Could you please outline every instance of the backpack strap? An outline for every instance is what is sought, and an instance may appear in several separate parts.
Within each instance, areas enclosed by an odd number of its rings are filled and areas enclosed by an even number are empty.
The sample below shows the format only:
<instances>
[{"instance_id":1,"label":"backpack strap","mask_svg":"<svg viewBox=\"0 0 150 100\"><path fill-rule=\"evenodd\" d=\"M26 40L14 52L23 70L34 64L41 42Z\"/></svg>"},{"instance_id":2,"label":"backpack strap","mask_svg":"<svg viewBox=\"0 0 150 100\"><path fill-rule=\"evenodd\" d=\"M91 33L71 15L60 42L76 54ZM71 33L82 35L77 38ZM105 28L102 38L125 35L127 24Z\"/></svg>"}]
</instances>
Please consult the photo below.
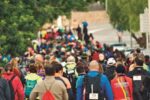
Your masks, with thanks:
<instances>
[{"instance_id":1,"label":"backpack strap","mask_svg":"<svg viewBox=\"0 0 150 100\"><path fill-rule=\"evenodd\" d=\"M13 75L9 81L11 83L16 76L15 74L14 77Z\"/></svg>"},{"instance_id":2,"label":"backpack strap","mask_svg":"<svg viewBox=\"0 0 150 100\"><path fill-rule=\"evenodd\" d=\"M125 100L127 100L127 95L125 90L120 80L120 76L119 78L118 76L117 81L119 84L121 88L125 98Z\"/></svg>"},{"instance_id":3,"label":"backpack strap","mask_svg":"<svg viewBox=\"0 0 150 100\"><path fill-rule=\"evenodd\" d=\"M85 89L86 89L87 83L89 78L93 78L89 76L88 75L87 73L84 77L84 78L83 82L84 80L83 87ZM99 83L97 84L101 84L101 76L103 76L99 73L94 77L99 77ZM99 85L98 87L100 92L102 89Z\"/></svg>"},{"instance_id":4,"label":"backpack strap","mask_svg":"<svg viewBox=\"0 0 150 100\"><path fill-rule=\"evenodd\" d=\"M43 81L45 89L47 90L45 91L49 91L50 88L50 91L55 82L55 79L51 84L51 85L48 89L46 86L45 82Z\"/></svg>"},{"instance_id":5,"label":"backpack strap","mask_svg":"<svg viewBox=\"0 0 150 100\"><path fill-rule=\"evenodd\" d=\"M12 82L16 76L17 75L13 75L9 81L8 81L11 85L12 83ZM16 94L16 90L14 90L14 94Z\"/></svg>"},{"instance_id":6,"label":"backpack strap","mask_svg":"<svg viewBox=\"0 0 150 100\"><path fill-rule=\"evenodd\" d=\"M131 94L131 92L129 86L127 86L129 93L130 94ZM126 83L127 81L125 76L124 75L123 77L125 81ZM130 96L131 95L129 95L129 96Z\"/></svg>"},{"instance_id":7,"label":"backpack strap","mask_svg":"<svg viewBox=\"0 0 150 100\"><path fill-rule=\"evenodd\" d=\"M67 85L63 79L59 77L55 77L56 80L61 80L59 81L63 82L63 83L67 88Z\"/></svg>"}]
</instances>

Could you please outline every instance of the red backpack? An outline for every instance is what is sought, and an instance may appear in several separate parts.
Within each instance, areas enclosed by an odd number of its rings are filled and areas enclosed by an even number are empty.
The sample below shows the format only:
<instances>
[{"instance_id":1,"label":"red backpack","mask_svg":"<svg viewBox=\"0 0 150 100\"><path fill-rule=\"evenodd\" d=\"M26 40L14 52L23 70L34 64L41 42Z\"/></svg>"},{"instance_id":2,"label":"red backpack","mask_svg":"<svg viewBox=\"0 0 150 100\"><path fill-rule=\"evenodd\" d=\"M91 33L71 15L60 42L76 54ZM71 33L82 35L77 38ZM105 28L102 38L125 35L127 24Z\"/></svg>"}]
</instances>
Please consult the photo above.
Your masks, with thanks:
<instances>
[{"instance_id":1,"label":"red backpack","mask_svg":"<svg viewBox=\"0 0 150 100\"><path fill-rule=\"evenodd\" d=\"M46 91L43 95L42 100L55 100L55 98L51 91L50 91L52 87L55 82L55 80L50 87L50 89L47 89L45 83L44 84L44 85L46 89Z\"/></svg>"}]
</instances>

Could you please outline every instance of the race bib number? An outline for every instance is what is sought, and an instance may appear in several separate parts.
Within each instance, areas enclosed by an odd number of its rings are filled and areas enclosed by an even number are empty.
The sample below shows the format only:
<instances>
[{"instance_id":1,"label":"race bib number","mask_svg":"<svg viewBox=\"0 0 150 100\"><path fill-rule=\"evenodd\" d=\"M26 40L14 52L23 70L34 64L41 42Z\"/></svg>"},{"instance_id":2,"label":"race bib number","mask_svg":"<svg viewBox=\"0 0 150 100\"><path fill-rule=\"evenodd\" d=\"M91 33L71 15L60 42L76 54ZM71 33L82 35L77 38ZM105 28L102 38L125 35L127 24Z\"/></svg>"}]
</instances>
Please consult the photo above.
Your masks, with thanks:
<instances>
[{"instance_id":1,"label":"race bib number","mask_svg":"<svg viewBox=\"0 0 150 100\"><path fill-rule=\"evenodd\" d=\"M89 99L94 100L98 100L98 93L90 93L89 95Z\"/></svg>"},{"instance_id":2,"label":"race bib number","mask_svg":"<svg viewBox=\"0 0 150 100\"><path fill-rule=\"evenodd\" d=\"M139 76L133 76L133 80L135 81L139 81L143 79L142 78L139 74Z\"/></svg>"}]
</instances>

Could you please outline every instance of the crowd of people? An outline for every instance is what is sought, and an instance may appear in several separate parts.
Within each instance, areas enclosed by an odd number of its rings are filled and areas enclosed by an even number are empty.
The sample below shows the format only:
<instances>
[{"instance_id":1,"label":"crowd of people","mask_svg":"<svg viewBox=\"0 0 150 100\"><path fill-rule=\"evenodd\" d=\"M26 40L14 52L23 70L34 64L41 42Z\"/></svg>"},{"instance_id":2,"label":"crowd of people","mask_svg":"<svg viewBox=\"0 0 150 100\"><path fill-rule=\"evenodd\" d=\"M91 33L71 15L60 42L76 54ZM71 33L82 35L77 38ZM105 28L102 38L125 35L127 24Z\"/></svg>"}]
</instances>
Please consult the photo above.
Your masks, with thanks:
<instances>
[{"instance_id":1,"label":"crowd of people","mask_svg":"<svg viewBox=\"0 0 150 100\"><path fill-rule=\"evenodd\" d=\"M75 30L77 33L77 38L72 30L67 30L59 29L55 27L50 27L46 29L38 31L38 35L37 40L33 40L31 44L23 55L19 57L13 57L9 56L5 57L1 53L0 60L3 61L3 60L8 63L0 68L0 100L150 100L150 85L149 87L150 79L150 60L148 55L144 55L140 49L135 49L126 57L122 51L115 50L110 46L106 44L102 44L94 39L93 35L88 33L88 26L87 22L82 22L83 28L79 27Z\"/></svg>"}]
</instances>

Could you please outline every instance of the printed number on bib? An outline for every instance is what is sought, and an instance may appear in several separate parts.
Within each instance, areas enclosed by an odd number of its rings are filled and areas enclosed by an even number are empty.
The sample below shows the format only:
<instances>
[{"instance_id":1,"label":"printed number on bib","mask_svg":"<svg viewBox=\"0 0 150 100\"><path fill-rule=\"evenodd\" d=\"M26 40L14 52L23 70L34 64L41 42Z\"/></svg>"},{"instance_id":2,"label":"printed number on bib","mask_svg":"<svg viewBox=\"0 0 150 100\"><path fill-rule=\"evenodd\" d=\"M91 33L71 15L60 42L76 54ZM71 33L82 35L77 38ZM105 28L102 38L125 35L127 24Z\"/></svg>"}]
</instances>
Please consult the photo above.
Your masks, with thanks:
<instances>
[{"instance_id":1,"label":"printed number on bib","mask_svg":"<svg viewBox=\"0 0 150 100\"><path fill-rule=\"evenodd\" d=\"M98 93L90 93L89 95L89 99L92 100L98 100Z\"/></svg>"}]
</instances>

